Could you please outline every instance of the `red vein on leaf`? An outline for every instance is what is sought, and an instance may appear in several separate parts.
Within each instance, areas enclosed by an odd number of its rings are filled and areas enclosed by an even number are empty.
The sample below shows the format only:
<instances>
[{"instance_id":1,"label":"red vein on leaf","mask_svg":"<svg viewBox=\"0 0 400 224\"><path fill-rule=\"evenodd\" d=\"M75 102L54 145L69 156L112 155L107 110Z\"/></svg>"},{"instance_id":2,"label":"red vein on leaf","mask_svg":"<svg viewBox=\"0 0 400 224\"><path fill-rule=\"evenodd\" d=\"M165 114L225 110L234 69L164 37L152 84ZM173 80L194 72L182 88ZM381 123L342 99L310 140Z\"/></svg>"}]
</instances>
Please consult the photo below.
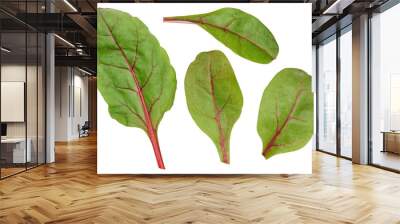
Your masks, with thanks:
<instances>
[{"instance_id":1,"label":"red vein on leaf","mask_svg":"<svg viewBox=\"0 0 400 224\"><path fill-rule=\"evenodd\" d=\"M183 18L165 17L163 18L163 22L183 22L197 24L203 25L211 27L230 33L239 37L239 38L249 42L261 50L268 53L271 58L272 56L272 54L266 49L265 49L261 46L252 40L247 37L240 34L231 30L224 26L220 26L210 23L206 21L201 18L199 20Z\"/></svg>"},{"instance_id":2,"label":"red vein on leaf","mask_svg":"<svg viewBox=\"0 0 400 224\"><path fill-rule=\"evenodd\" d=\"M216 100L214 82L214 78L211 72L211 62L209 57L208 62L208 73L210 77L210 84L212 100L214 107L215 116L214 119L217 124L219 135L219 143L221 148L222 154L222 162L229 164L229 159L227 150L226 145L226 141L221 122L221 113L223 109L224 108L219 109Z\"/></svg>"},{"instance_id":3,"label":"red vein on leaf","mask_svg":"<svg viewBox=\"0 0 400 224\"><path fill-rule=\"evenodd\" d=\"M151 113L154 105L159 101L163 93L163 89L164 90L163 86L161 86L160 94L158 95L156 99L154 99L150 106L149 113Z\"/></svg>"},{"instance_id":4,"label":"red vein on leaf","mask_svg":"<svg viewBox=\"0 0 400 224\"><path fill-rule=\"evenodd\" d=\"M232 96L232 94L230 94L227 99L226 101L218 111L218 113L222 112L227 104L230 103Z\"/></svg>"},{"instance_id":5,"label":"red vein on leaf","mask_svg":"<svg viewBox=\"0 0 400 224\"><path fill-rule=\"evenodd\" d=\"M153 126L150 115L148 111L141 87L138 79L134 70L134 67L132 67L127 56L125 52L116 39L113 33L111 28L104 17L100 11L100 16L104 22L109 32L111 37L118 48L126 63L128 67L132 77L134 80L137 89L137 93L140 99L141 104L145 118L147 133L149 137L153 147L158 166L161 169L165 169L165 165L164 165L162 157L158 140L157 133L154 127ZM136 57L133 63L133 64L133 66L136 62Z\"/></svg>"},{"instance_id":6,"label":"red vein on leaf","mask_svg":"<svg viewBox=\"0 0 400 224\"><path fill-rule=\"evenodd\" d=\"M136 66L136 65L138 54L139 38L138 28L137 27L135 23L136 38L135 51L135 52L132 64L132 66L130 67L135 68Z\"/></svg>"},{"instance_id":7,"label":"red vein on leaf","mask_svg":"<svg viewBox=\"0 0 400 224\"><path fill-rule=\"evenodd\" d=\"M120 103L120 106L126 107L129 111L133 114L143 123L144 127L146 127L146 123L140 115L134 110L126 104L124 103Z\"/></svg>"},{"instance_id":8,"label":"red vein on leaf","mask_svg":"<svg viewBox=\"0 0 400 224\"><path fill-rule=\"evenodd\" d=\"M303 122L305 122L305 120L301 118L293 116L292 115L291 119Z\"/></svg>"},{"instance_id":9,"label":"red vein on leaf","mask_svg":"<svg viewBox=\"0 0 400 224\"><path fill-rule=\"evenodd\" d=\"M273 147L286 147L302 142L300 141L296 140L298 141L289 142L291 143L278 144L274 144Z\"/></svg>"},{"instance_id":10,"label":"red vein on leaf","mask_svg":"<svg viewBox=\"0 0 400 224\"><path fill-rule=\"evenodd\" d=\"M295 100L290 110L288 115L281 126L279 127L278 125L277 128L276 127L275 132L270 141L264 149L262 153L264 157L265 157L268 152L274 147L275 147L280 144L276 144L277 139L281 133L282 131L293 118L293 116L292 116L295 111L298 104L304 91L306 91L303 89L301 89L297 92Z\"/></svg>"},{"instance_id":11,"label":"red vein on leaf","mask_svg":"<svg viewBox=\"0 0 400 224\"><path fill-rule=\"evenodd\" d=\"M131 92L136 93L136 90L132 88L128 87L122 87L115 84L111 81L108 82L107 83L106 81L105 86L109 87L112 86L112 87L120 90L127 91Z\"/></svg>"},{"instance_id":12,"label":"red vein on leaf","mask_svg":"<svg viewBox=\"0 0 400 224\"><path fill-rule=\"evenodd\" d=\"M133 88L121 87L114 85L114 89L115 88L122 90L129 91L136 93L137 93L136 90L132 89Z\"/></svg>"},{"instance_id":13,"label":"red vein on leaf","mask_svg":"<svg viewBox=\"0 0 400 224\"><path fill-rule=\"evenodd\" d=\"M147 75L146 79L143 83L142 85L142 89L143 89L145 88L147 84L150 80L152 77L154 69L156 66L154 63L153 54L152 56L151 70L149 74L150 75Z\"/></svg>"},{"instance_id":14,"label":"red vein on leaf","mask_svg":"<svg viewBox=\"0 0 400 224\"><path fill-rule=\"evenodd\" d=\"M125 67L112 64L107 63L105 62L101 62L101 61L98 63L105 65L116 68L123 70L128 70L129 72L129 69Z\"/></svg>"}]
</instances>

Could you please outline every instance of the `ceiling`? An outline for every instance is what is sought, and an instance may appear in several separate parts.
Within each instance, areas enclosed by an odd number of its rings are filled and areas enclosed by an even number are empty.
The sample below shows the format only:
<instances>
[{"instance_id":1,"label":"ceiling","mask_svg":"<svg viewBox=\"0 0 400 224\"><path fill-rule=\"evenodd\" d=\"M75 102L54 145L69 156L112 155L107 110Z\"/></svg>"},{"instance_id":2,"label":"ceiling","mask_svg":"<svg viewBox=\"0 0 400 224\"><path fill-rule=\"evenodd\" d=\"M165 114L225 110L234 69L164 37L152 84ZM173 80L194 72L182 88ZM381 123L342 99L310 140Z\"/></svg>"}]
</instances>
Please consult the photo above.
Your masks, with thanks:
<instances>
[{"instance_id":1,"label":"ceiling","mask_svg":"<svg viewBox=\"0 0 400 224\"><path fill-rule=\"evenodd\" d=\"M47 0L48 6L46 9L46 0L1 0L0 5L0 19L3 32L17 32L27 27L43 32L54 32L60 36L56 38L56 65L73 65L87 68L95 72L96 68L96 11L97 3L110 2L117 2L121 3L134 2L179 2L179 0L172 1L168 0L156 0L152 1L146 0L142 1L134 0ZM327 36L331 32L335 32L335 25L337 21L346 17L350 17L383 4L386 0L252 0L248 1L242 0L231 0L225 2L259 2L282 3L312 3L313 15L312 19L313 27L313 39L314 43ZM16 42L20 42L19 38L13 38L13 34L8 34L4 37ZM214 2L218 0L194 0L194 2ZM48 13L51 7L53 13ZM224 2L220 0L217 2Z\"/></svg>"}]
</instances>

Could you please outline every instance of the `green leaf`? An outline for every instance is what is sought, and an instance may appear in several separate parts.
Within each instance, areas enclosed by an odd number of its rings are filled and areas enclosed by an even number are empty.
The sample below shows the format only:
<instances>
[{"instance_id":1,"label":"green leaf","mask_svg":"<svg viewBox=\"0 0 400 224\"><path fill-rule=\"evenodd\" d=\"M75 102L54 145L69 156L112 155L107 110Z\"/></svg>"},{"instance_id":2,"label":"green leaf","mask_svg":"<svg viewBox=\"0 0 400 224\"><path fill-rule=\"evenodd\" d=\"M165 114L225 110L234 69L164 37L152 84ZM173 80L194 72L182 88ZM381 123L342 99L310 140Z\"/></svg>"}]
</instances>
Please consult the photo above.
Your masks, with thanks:
<instances>
[{"instance_id":1,"label":"green leaf","mask_svg":"<svg viewBox=\"0 0 400 224\"><path fill-rule=\"evenodd\" d=\"M260 106L257 128L263 143L263 156L267 159L275 155L294 151L298 150L308 143L313 133L313 95L311 87L311 76L299 69L291 68L286 68L278 73L270 82L263 94Z\"/></svg>"},{"instance_id":2,"label":"green leaf","mask_svg":"<svg viewBox=\"0 0 400 224\"><path fill-rule=\"evenodd\" d=\"M98 88L108 105L110 116L125 126L132 127L137 127L143 129L148 135L153 146L158 166L164 170L164 167L158 141L157 130L159 124L165 112L169 110L173 104L176 88L176 80L174 68L171 65L167 53L160 45L158 41L150 32L144 23L137 18L123 12L112 9L98 9L98 35L97 39L98 59Z\"/></svg>"},{"instance_id":3,"label":"green leaf","mask_svg":"<svg viewBox=\"0 0 400 224\"><path fill-rule=\"evenodd\" d=\"M278 45L273 35L265 25L257 18L241 10L233 8L223 8L209 13L185 16L167 17L163 18L165 22L186 22L196 24L203 28L218 40L237 54L251 61L264 64L269 63L277 57L279 50Z\"/></svg>"},{"instance_id":4,"label":"green leaf","mask_svg":"<svg viewBox=\"0 0 400 224\"><path fill-rule=\"evenodd\" d=\"M224 54L220 51L201 52L190 65L185 78L185 89L186 99L189 111L193 119L203 132L209 136L216 145L221 162L229 164L230 147L230 134L235 123L240 116L243 104L243 99L241 91L232 67Z\"/></svg>"}]
</instances>

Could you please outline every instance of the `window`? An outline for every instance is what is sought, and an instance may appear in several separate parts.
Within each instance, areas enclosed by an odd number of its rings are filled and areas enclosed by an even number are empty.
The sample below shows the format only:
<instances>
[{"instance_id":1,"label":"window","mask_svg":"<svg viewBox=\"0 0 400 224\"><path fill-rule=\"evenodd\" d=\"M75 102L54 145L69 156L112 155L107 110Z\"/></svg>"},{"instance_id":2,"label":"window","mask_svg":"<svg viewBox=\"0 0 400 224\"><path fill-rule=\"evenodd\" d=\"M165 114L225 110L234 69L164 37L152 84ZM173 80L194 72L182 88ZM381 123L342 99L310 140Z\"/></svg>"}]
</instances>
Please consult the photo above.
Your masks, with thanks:
<instances>
[{"instance_id":1,"label":"window","mask_svg":"<svg viewBox=\"0 0 400 224\"><path fill-rule=\"evenodd\" d=\"M372 69L371 74L370 121L370 135L372 143L370 151L370 159L372 164L396 170L400 170L400 80L400 65L399 61L400 55L400 34L398 31L398 21L400 21L400 6L399 4L379 14L375 14L371 19L371 41L371 63Z\"/></svg>"},{"instance_id":2,"label":"window","mask_svg":"<svg viewBox=\"0 0 400 224\"><path fill-rule=\"evenodd\" d=\"M317 145L319 150L350 159L352 156L352 26L350 25L331 37L319 44L317 61L318 73L318 106L317 110L318 120L318 134Z\"/></svg>"},{"instance_id":3,"label":"window","mask_svg":"<svg viewBox=\"0 0 400 224\"><path fill-rule=\"evenodd\" d=\"M319 46L318 51L318 99L318 140L318 149L324 151L332 153L336 153L336 75L336 35Z\"/></svg>"},{"instance_id":4,"label":"window","mask_svg":"<svg viewBox=\"0 0 400 224\"><path fill-rule=\"evenodd\" d=\"M352 38L351 25L342 31L340 38L340 145L340 154L345 157L352 158Z\"/></svg>"},{"instance_id":5,"label":"window","mask_svg":"<svg viewBox=\"0 0 400 224\"><path fill-rule=\"evenodd\" d=\"M41 164L45 163L45 60L46 56L45 47L45 34L35 29L5 13L0 12L0 17L9 22L0 24L0 45L1 49L0 60L0 88L1 92L0 103L2 137L0 147L0 178L4 178L37 166ZM0 7L5 6L19 6L17 7L11 7L21 14L26 13L34 13L41 12L44 1L0 1Z\"/></svg>"}]
</instances>

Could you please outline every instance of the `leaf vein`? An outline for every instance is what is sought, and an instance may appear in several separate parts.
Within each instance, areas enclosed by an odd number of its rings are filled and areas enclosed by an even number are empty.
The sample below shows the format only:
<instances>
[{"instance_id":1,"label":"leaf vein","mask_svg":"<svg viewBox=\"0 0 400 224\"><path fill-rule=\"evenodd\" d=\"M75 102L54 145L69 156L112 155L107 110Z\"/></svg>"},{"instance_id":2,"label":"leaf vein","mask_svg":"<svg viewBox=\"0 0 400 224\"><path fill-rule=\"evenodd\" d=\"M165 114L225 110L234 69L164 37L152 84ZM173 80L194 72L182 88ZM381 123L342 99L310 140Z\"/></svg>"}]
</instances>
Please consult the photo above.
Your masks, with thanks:
<instances>
[{"instance_id":1,"label":"leaf vein","mask_svg":"<svg viewBox=\"0 0 400 224\"><path fill-rule=\"evenodd\" d=\"M210 23L211 22L206 21L202 18L198 19L200 20L192 19L186 19L188 18L182 19L171 18L166 21L184 21L196 24L212 27L232 34L237 36L241 39L249 42L258 48L262 51L266 52L272 59L273 57L273 55L268 51L270 50L266 49L248 37L243 35L239 33L226 28L226 27Z\"/></svg>"},{"instance_id":2,"label":"leaf vein","mask_svg":"<svg viewBox=\"0 0 400 224\"><path fill-rule=\"evenodd\" d=\"M214 119L217 125L218 130L219 134L219 144L221 148L222 154L223 159L222 157L223 162L228 163L229 163L228 152L227 152L225 135L224 132L221 122L221 114L218 107L216 100L215 91L214 81L214 77L212 73L211 64L211 59L212 58L208 57L208 73L210 81L210 85L212 101L214 106L214 111L215 115Z\"/></svg>"},{"instance_id":3,"label":"leaf vein","mask_svg":"<svg viewBox=\"0 0 400 224\"><path fill-rule=\"evenodd\" d=\"M267 156L266 155L276 143L276 142L282 131L288 124L293 118L292 116L294 112L295 112L302 95L305 91L305 89L301 88L297 91L295 100L290 110L288 115L281 126L277 126L277 128L275 131L275 132L270 141L264 149L262 154L265 156Z\"/></svg>"},{"instance_id":4,"label":"leaf vein","mask_svg":"<svg viewBox=\"0 0 400 224\"><path fill-rule=\"evenodd\" d=\"M129 70L136 86L137 90L137 95L139 96L141 104L145 118L145 126L149 134L155 135L155 130L152 123L151 119L150 114L148 111L146 103L140 86L139 81L137 77L133 67L131 67L131 65L127 56L125 52L116 39L113 34L112 29L107 22L101 12L100 16L104 22L114 42L119 49L122 56L125 62L129 68Z\"/></svg>"}]
</instances>

